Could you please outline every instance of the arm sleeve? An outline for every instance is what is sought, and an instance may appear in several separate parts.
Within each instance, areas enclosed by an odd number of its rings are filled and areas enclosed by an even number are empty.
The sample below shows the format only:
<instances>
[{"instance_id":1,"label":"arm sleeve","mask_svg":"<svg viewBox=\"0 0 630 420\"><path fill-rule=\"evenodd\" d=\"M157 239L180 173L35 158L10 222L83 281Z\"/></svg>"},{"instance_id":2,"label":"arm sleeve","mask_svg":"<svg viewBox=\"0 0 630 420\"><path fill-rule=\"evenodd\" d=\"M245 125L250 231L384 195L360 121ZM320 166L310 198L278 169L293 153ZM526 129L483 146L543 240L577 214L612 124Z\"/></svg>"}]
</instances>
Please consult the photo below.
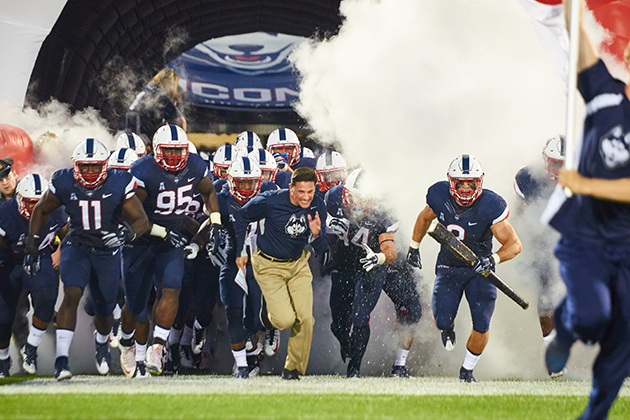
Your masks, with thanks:
<instances>
[{"instance_id":1,"label":"arm sleeve","mask_svg":"<svg viewBox=\"0 0 630 420\"><path fill-rule=\"evenodd\" d=\"M257 221L265 217L266 217L267 207L267 197L263 194L259 194L241 208L237 214L236 221L234 224L237 255L241 255L244 246L247 230L247 226L252 222Z\"/></svg>"}]
</instances>

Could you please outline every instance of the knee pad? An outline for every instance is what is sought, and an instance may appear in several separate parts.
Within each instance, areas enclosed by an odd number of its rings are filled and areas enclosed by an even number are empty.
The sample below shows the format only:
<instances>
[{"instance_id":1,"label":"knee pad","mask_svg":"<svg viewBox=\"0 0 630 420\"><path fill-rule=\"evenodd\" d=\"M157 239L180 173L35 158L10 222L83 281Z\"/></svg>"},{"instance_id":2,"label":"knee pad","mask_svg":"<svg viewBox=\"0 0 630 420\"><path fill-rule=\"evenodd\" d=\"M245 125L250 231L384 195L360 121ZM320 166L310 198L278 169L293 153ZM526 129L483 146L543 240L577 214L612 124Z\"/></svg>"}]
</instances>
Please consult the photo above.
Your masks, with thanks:
<instances>
[{"instance_id":1,"label":"knee pad","mask_svg":"<svg viewBox=\"0 0 630 420\"><path fill-rule=\"evenodd\" d=\"M422 314L422 308L418 303L417 305L403 306L397 309L397 316L400 324L403 325L408 326L417 324L421 318Z\"/></svg>"}]
</instances>

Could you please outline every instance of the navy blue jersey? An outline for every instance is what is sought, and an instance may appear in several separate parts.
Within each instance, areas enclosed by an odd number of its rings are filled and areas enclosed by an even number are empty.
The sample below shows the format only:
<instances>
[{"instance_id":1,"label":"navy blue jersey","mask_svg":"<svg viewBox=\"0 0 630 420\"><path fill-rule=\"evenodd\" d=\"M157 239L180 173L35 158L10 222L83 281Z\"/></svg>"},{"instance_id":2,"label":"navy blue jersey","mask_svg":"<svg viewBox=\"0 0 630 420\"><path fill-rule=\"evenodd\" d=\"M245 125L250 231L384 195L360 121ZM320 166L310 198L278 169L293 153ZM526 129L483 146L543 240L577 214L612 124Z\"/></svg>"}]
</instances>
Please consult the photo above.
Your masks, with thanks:
<instances>
[{"instance_id":1,"label":"navy blue jersey","mask_svg":"<svg viewBox=\"0 0 630 420\"><path fill-rule=\"evenodd\" d=\"M193 202L193 188L207 176L208 170L206 164L201 157L196 154L190 154L185 167L177 172L168 171L159 166L152 156L145 156L137 160L131 165L130 172L137 180L138 186L147 192L147 196L143 203L144 209L150 222L164 227L169 230L181 231L183 217Z\"/></svg>"},{"instance_id":2,"label":"navy blue jersey","mask_svg":"<svg viewBox=\"0 0 630 420\"><path fill-rule=\"evenodd\" d=\"M384 233L396 233L399 227L399 222L395 221L386 213L380 210L372 209L358 215L351 215L343 204L342 197L343 185L336 185L326 195L326 202L328 217L337 218L344 218L350 220L348 234L338 238L330 238L334 235L328 235L333 253L333 259L343 267L361 270L363 265L358 261L366 256L366 252L362 247L363 243L367 245L376 253L381 252L379 236Z\"/></svg>"},{"instance_id":3,"label":"navy blue jersey","mask_svg":"<svg viewBox=\"0 0 630 420\"><path fill-rule=\"evenodd\" d=\"M221 192L224 188L228 188L228 182L227 178L219 178L213 182L213 185L217 193Z\"/></svg>"},{"instance_id":4,"label":"navy blue jersey","mask_svg":"<svg viewBox=\"0 0 630 420\"><path fill-rule=\"evenodd\" d=\"M55 173L50 181L49 190L65 208L70 220L69 238L75 243L90 248L105 248L102 238L102 231L114 232L119 229L120 217L124 202L135 194L136 188L136 181L131 174L125 171L113 169L108 169L106 178L101 184L94 188L88 188L75 181L73 168L59 170Z\"/></svg>"},{"instance_id":5,"label":"navy blue jersey","mask_svg":"<svg viewBox=\"0 0 630 420\"><path fill-rule=\"evenodd\" d=\"M303 208L290 203L290 193L288 189L274 190L258 194L240 209L242 217L238 219L235 228L237 243L237 252L243 248L247 226L251 222L260 221L257 245L261 252L279 259L295 259L299 257L309 241L311 234L307 214L314 218L315 212L319 213L322 229L319 235L311 244L318 254L323 253L326 247L325 233L326 209L324 201L319 197L315 195L311 204L308 208Z\"/></svg>"},{"instance_id":6,"label":"navy blue jersey","mask_svg":"<svg viewBox=\"0 0 630 420\"><path fill-rule=\"evenodd\" d=\"M276 175L275 182L281 189L288 189L290 184L291 180L292 173L284 171L278 171Z\"/></svg>"},{"instance_id":7,"label":"navy blue jersey","mask_svg":"<svg viewBox=\"0 0 630 420\"><path fill-rule=\"evenodd\" d=\"M292 171L302 167L308 167L314 170L316 169L317 159L315 158L308 157L304 157L301 151L300 155L301 155L299 162L298 162L292 166L291 167Z\"/></svg>"},{"instance_id":8,"label":"navy blue jersey","mask_svg":"<svg viewBox=\"0 0 630 420\"><path fill-rule=\"evenodd\" d=\"M586 115L582 145L575 148L581 152L578 170L581 175L586 177L610 179L630 178L630 103L624 92L625 84L611 76L603 62L599 60L597 64L581 72L578 77L578 87L586 103ZM630 204L597 199L589 196L575 195L565 201L562 191L558 190L553 196L550 205L562 203L562 207L551 221L551 225L565 236L577 237L584 241L630 246Z\"/></svg>"},{"instance_id":9,"label":"navy blue jersey","mask_svg":"<svg viewBox=\"0 0 630 420\"><path fill-rule=\"evenodd\" d=\"M17 201L15 198L0 204L0 236L3 237L0 249L0 261L7 261L11 254L20 262L23 257L24 244L23 242L29 231L29 225L30 221L19 212ZM50 252L50 246L55 240L56 232L65 226L68 220L68 216L65 212L62 206L50 214L40 235L42 239L39 248L43 253Z\"/></svg>"},{"instance_id":10,"label":"navy blue jersey","mask_svg":"<svg viewBox=\"0 0 630 420\"><path fill-rule=\"evenodd\" d=\"M489 256L492 252L492 246L493 234L491 230L492 225L507 219L509 212L507 204L502 197L490 190L484 189L479 197L468 207L460 206L450 194L448 181L440 181L430 187L426 196L427 203L442 224L478 256ZM463 267L467 265L452 252L442 247L438 256L438 265L455 266Z\"/></svg>"},{"instance_id":11,"label":"navy blue jersey","mask_svg":"<svg viewBox=\"0 0 630 420\"><path fill-rule=\"evenodd\" d=\"M518 171L515 177L514 189L518 196L523 200L525 204L530 204L539 203L548 200L557 184L548 177L544 168L537 166L530 166L522 168Z\"/></svg>"}]
</instances>

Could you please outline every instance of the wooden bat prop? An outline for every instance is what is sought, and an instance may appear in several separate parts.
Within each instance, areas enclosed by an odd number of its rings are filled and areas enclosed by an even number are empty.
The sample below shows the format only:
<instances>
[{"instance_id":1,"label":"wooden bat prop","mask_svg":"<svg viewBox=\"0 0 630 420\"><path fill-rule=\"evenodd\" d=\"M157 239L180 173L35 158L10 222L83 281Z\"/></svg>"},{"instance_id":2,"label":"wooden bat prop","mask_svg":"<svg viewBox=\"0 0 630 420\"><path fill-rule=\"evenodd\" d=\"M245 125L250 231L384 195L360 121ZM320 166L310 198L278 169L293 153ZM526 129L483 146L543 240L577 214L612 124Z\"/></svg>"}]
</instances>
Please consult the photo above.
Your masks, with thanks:
<instances>
[{"instance_id":1,"label":"wooden bat prop","mask_svg":"<svg viewBox=\"0 0 630 420\"><path fill-rule=\"evenodd\" d=\"M435 218L431 223L427 232L430 236L443 246L450 250L457 256L472 267L478 258L476 254L449 231ZM529 307L529 303L521 297L506 283L491 270L483 274L490 282L521 307L525 310Z\"/></svg>"}]
</instances>

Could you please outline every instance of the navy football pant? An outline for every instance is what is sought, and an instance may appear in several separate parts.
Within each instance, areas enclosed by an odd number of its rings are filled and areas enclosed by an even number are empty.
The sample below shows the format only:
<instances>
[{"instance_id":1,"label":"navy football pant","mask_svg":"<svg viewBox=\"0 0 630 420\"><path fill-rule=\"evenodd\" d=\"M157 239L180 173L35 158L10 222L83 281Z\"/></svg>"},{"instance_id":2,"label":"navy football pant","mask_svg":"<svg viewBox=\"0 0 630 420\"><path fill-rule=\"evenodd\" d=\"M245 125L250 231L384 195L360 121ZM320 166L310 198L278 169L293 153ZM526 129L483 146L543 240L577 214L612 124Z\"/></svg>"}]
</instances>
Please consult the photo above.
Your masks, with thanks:
<instances>
[{"instance_id":1,"label":"navy football pant","mask_svg":"<svg viewBox=\"0 0 630 420\"><path fill-rule=\"evenodd\" d=\"M261 321L259 316L261 304L261 297L262 295L260 287L256 281L250 264L246 264L246 279L248 287L247 295L242 288L234 281L238 271L237 265L230 262L222 266L219 279L221 299L225 305L226 309L227 323L227 332L229 340L231 344L237 344L246 341L248 334L253 334L262 329Z\"/></svg>"},{"instance_id":2,"label":"navy football pant","mask_svg":"<svg viewBox=\"0 0 630 420\"><path fill-rule=\"evenodd\" d=\"M201 255L193 261L193 272L194 310L197 319L202 326L208 326L212 321L214 308L219 300L219 276L220 268L213 265L210 259L207 258L203 255Z\"/></svg>"},{"instance_id":3,"label":"navy football pant","mask_svg":"<svg viewBox=\"0 0 630 420\"><path fill-rule=\"evenodd\" d=\"M398 321L400 324L413 332L422 315L422 310L416 282L414 275L408 267L408 264L403 260L404 265L395 263L386 266L387 273L385 282L383 286L383 290L394 304Z\"/></svg>"},{"instance_id":4,"label":"navy football pant","mask_svg":"<svg viewBox=\"0 0 630 420\"><path fill-rule=\"evenodd\" d=\"M563 238L557 245L555 252L560 261L560 273L567 287L567 295L557 308L554 321L559 340L569 344L577 340L600 343L600 351L593 367L593 387L588 404L580 419L605 419L610 408L630 370L630 249L582 242Z\"/></svg>"},{"instance_id":5,"label":"navy football pant","mask_svg":"<svg viewBox=\"0 0 630 420\"><path fill-rule=\"evenodd\" d=\"M472 268L438 266L436 270L437 277L434 284L432 302L432 308L435 323L438 329L443 330L449 329L453 324L464 292L469 305L474 330L479 333L486 333L489 329L490 321L494 310L497 294L496 287L487 281L483 276L476 274Z\"/></svg>"}]
</instances>

